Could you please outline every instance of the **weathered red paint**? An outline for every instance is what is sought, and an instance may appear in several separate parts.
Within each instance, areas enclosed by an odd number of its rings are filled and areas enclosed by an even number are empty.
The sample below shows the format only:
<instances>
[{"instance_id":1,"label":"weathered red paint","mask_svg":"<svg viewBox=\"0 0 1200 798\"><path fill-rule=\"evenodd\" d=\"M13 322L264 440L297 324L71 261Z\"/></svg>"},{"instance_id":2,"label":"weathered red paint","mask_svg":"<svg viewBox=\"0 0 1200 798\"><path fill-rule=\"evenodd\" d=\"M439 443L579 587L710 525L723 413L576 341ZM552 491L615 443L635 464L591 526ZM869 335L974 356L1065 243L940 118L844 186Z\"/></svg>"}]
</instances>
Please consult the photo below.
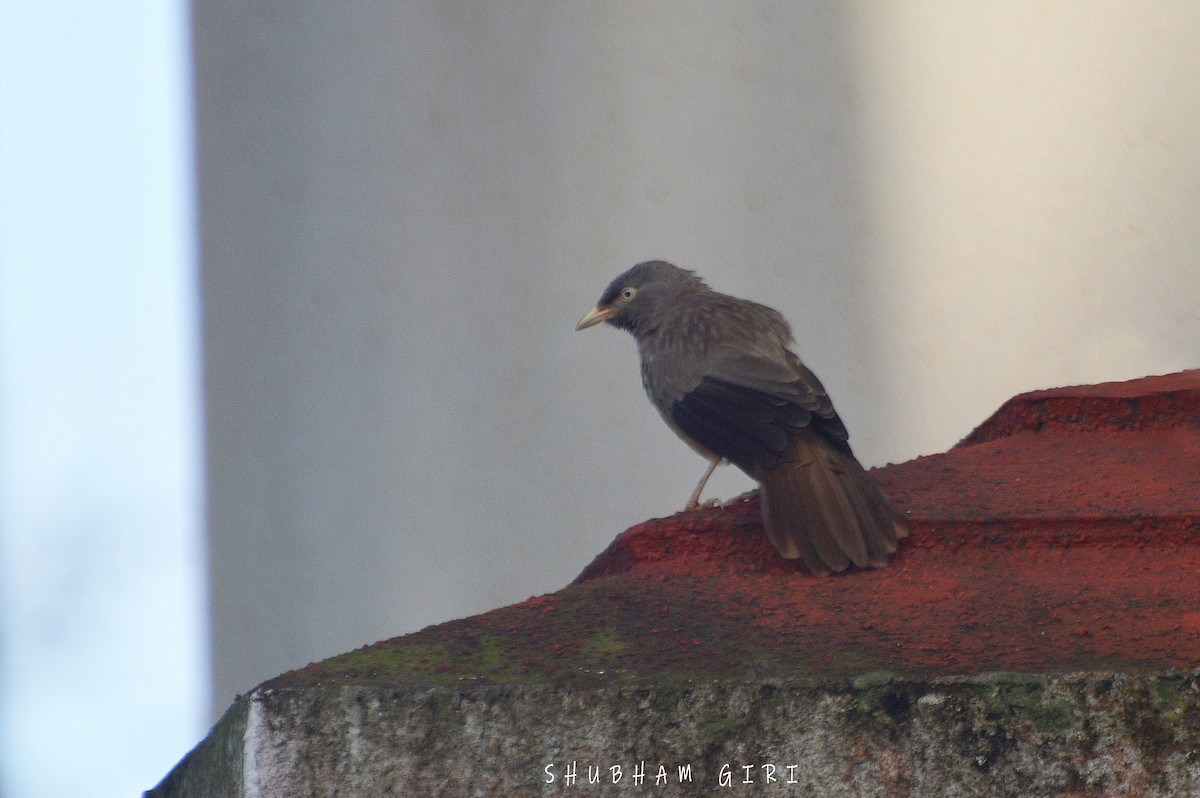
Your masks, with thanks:
<instances>
[{"instance_id":1,"label":"weathered red paint","mask_svg":"<svg viewBox=\"0 0 1200 798\"><path fill-rule=\"evenodd\" d=\"M776 643L826 652L831 662L842 651L860 650L900 671L969 672L994 669L1049 670L1082 667L1145 665L1185 667L1200 665L1200 370L1127 382L1035 392L1016 397L951 451L878 470L874 474L896 505L908 513L915 527L888 568L816 579L777 557L758 529L756 499L725 510L703 510L643 524L624 533L584 571L579 581L625 575L708 575L725 617L790 638Z\"/></svg>"},{"instance_id":2,"label":"weathered red paint","mask_svg":"<svg viewBox=\"0 0 1200 798\"><path fill-rule=\"evenodd\" d=\"M602 660L630 672L725 674L740 672L843 675L875 670L924 675L967 674L995 670L1037 671L1190 667L1200 666L1200 374L1200 370L1121 383L1033 392L1013 398L954 449L873 472L896 506L909 514L914 528L887 568L817 578L777 555L762 533L756 497L726 508L703 509L645 522L622 533L567 589L377 645L382 648L437 644L450 653L449 670L468 677L478 668L480 641L492 641L524 671L552 676ZM595 630L606 630L609 650L596 654ZM347 659L333 670L362 669Z\"/></svg>"}]
</instances>

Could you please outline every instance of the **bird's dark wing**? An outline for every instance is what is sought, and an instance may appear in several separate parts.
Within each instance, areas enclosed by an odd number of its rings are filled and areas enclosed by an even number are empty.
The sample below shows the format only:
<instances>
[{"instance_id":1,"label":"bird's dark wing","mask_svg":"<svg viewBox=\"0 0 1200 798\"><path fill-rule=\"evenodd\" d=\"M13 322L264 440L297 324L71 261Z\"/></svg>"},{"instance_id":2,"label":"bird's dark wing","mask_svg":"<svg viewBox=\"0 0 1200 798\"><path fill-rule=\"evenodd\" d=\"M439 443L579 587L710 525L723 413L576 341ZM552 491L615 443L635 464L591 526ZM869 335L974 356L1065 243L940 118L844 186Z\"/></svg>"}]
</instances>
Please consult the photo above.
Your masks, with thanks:
<instances>
[{"instance_id":1,"label":"bird's dark wing","mask_svg":"<svg viewBox=\"0 0 1200 798\"><path fill-rule=\"evenodd\" d=\"M845 430L819 380L790 353L782 359L741 352L714 361L695 387L684 394L671 406L671 418L679 429L706 448L725 457L760 482L764 528L769 539L785 558L802 558L814 575L843 570L852 563L860 567L883 566L901 538L908 534L908 521L894 509L851 452Z\"/></svg>"},{"instance_id":2,"label":"bird's dark wing","mask_svg":"<svg viewBox=\"0 0 1200 798\"><path fill-rule=\"evenodd\" d=\"M718 454L752 475L760 468L773 468L787 449L790 435L799 430L809 428L836 448L848 449L846 432L819 380L789 352L787 361L743 352L734 352L715 359L695 386L678 397L668 408L668 415L680 431L704 448Z\"/></svg>"}]
</instances>

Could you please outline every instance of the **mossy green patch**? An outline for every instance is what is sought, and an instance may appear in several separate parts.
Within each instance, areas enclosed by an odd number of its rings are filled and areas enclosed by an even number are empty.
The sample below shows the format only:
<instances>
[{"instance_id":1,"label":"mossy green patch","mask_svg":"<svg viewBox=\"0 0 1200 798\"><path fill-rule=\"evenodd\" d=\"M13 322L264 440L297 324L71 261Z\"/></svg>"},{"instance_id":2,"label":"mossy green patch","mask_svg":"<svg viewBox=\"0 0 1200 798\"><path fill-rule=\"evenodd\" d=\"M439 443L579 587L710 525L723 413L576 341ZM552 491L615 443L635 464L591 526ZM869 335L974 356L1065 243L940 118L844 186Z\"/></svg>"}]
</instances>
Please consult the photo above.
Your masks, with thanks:
<instances>
[{"instance_id":1,"label":"mossy green patch","mask_svg":"<svg viewBox=\"0 0 1200 798\"><path fill-rule=\"evenodd\" d=\"M613 628L603 627L594 631L591 636L580 645L579 649L581 658L600 664L611 661L622 654L629 646Z\"/></svg>"},{"instance_id":2,"label":"mossy green patch","mask_svg":"<svg viewBox=\"0 0 1200 798\"><path fill-rule=\"evenodd\" d=\"M1194 703L1196 691L1195 677L1191 674L1175 673L1162 673L1154 676L1148 681L1149 696L1156 711L1161 713L1178 714L1188 703Z\"/></svg>"},{"instance_id":3,"label":"mossy green patch","mask_svg":"<svg viewBox=\"0 0 1200 798\"><path fill-rule=\"evenodd\" d=\"M853 688L861 693L866 693L886 687L896 679L896 674L890 671L879 670L864 673L853 679L851 683Z\"/></svg>"},{"instance_id":4,"label":"mossy green patch","mask_svg":"<svg viewBox=\"0 0 1200 798\"><path fill-rule=\"evenodd\" d=\"M974 681L982 712L975 725L975 731L987 734L1003 733L1009 737L1022 725L1027 725L1038 732L1046 734L1060 734L1082 722L1083 710L1079 698L1070 690L1055 690L1042 676L1017 673L992 673L983 675Z\"/></svg>"},{"instance_id":5,"label":"mossy green patch","mask_svg":"<svg viewBox=\"0 0 1200 798\"><path fill-rule=\"evenodd\" d=\"M650 708L658 714L665 715L673 713L690 689L690 685L682 681L675 682L667 678L651 692L648 698Z\"/></svg>"},{"instance_id":6,"label":"mossy green patch","mask_svg":"<svg viewBox=\"0 0 1200 798\"><path fill-rule=\"evenodd\" d=\"M422 643L409 642L400 644L382 644L365 647L328 659L319 664L321 671L326 675L364 677L369 679L377 677L407 680L415 676L424 677L433 673L452 658L447 646L441 643Z\"/></svg>"},{"instance_id":7,"label":"mossy green patch","mask_svg":"<svg viewBox=\"0 0 1200 798\"><path fill-rule=\"evenodd\" d=\"M711 746L718 746L741 732L745 726L744 722L731 714L726 706L709 706L697 721L697 729Z\"/></svg>"},{"instance_id":8,"label":"mossy green patch","mask_svg":"<svg viewBox=\"0 0 1200 798\"><path fill-rule=\"evenodd\" d=\"M1200 747L1200 684L1196 673L1161 673L1152 676L1143 683L1129 686L1124 706L1123 719L1135 743L1154 761L1159 762L1169 754L1193 751Z\"/></svg>"},{"instance_id":9,"label":"mossy green patch","mask_svg":"<svg viewBox=\"0 0 1200 798\"><path fill-rule=\"evenodd\" d=\"M473 661L481 675L489 675L493 678L512 669L513 663L500 642L494 638L485 635L481 637L477 650L467 657Z\"/></svg>"},{"instance_id":10,"label":"mossy green patch","mask_svg":"<svg viewBox=\"0 0 1200 798\"><path fill-rule=\"evenodd\" d=\"M900 679L892 672L879 670L865 673L852 680L856 710L866 716L872 717L896 729L907 721L914 702L909 685Z\"/></svg>"},{"instance_id":11,"label":"mossy green patch","mask_svg":"<svg viewBox=\"0 0 1200 798\"><path fill-rule=\"evenodd\" d=\"M832 655L829 666L830 675L868 674L874 672L879 672L880 663L878 659L862 651L852 648L845 648Z\"/></svg>"},{"instance_id":12,"label":"mossy green patch","mask_svg":"<svg viewBox=\"0 0 1200 798\"><path fill-rule=\"evenodd\" d=\"M480 635L468 640L457 640L446 643L427 643L401 638L358 649L326 660L307 669L322 680L337 678L371 681L383 680L405 682L444 683L478 679L503 681L518 677L521 669L505 642L487 635Z\"/></svg>"}]
</instances>

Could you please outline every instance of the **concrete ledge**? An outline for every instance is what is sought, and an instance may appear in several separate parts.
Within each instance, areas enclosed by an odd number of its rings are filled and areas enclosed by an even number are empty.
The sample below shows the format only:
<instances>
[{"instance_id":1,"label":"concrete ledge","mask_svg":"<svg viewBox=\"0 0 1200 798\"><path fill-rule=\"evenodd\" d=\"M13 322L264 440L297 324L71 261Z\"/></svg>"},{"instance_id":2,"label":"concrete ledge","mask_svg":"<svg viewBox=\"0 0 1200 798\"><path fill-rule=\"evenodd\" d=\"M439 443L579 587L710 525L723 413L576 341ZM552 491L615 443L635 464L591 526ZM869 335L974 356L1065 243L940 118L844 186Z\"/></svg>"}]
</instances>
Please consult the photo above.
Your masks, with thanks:
<instances>
[{"instance_id":1,"label":"concrete ledge","mask_svg":"<svg viewBox=\"0 0 1200 798\"><path fill-rule=\"evenodd\" d=\"M869 798L876 796L1200 796L1200 673L1164 674L1074 674L1046 677L999 673L969 678L905 679L869 673L847 683L781 681L630 684L572 690L537 684L390 687L344 684L305 689L260 689L237 702L213 733L151 796L453 795L457 796L761 794Z\"/></svg>"},{"instance_id":2,"label":"concrete ledge","mask_svg":"<svg viewBox=\"0 0 1200 798\"><path fill-rule=\"evenodd\" d=\"M378 643L278 676L237 701L210 735L150 794L155 796L606 795L786 794L806 796L1200 796L1200 466L1200 371L1121 383L1017 396L954 450L876 471L880 482L915 525L889 568L817 578L777 556L761 532L756 499L646 522L623 533L573 583L559 592Z\"/></svg>"}]
</instances>

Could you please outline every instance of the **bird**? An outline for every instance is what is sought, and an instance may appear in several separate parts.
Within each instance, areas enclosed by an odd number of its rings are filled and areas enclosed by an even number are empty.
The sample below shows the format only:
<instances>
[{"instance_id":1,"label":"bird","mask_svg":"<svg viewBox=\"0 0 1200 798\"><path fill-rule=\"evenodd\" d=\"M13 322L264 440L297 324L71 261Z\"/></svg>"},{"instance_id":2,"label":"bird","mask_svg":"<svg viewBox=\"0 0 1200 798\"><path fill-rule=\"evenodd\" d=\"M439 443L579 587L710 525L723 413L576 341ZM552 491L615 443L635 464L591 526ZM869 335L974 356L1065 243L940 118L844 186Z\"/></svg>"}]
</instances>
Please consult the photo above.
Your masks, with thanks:
<instances>
[{"instance_id":1,"label":"bird","mask_svg":"<svg viewBox=\"0 0 1200 798\"><path fill-rule=\"evenodd\" d=\"M849 568L883 567L911 527L854 456L845 427L821 382L793 351L792 330L782 314L768 306L714 291L695 273L661 260L641 262L611 281L596 304L577 324L576 331L604 323L633 334L640 354L642 383L650 400L670 429L710 463L685 508L694 509L711 474L722 461L734 464L758 483L764 532L781 556L789 560L801 558L809 571L820 577Z\"/></svg>"}]
</instances>

